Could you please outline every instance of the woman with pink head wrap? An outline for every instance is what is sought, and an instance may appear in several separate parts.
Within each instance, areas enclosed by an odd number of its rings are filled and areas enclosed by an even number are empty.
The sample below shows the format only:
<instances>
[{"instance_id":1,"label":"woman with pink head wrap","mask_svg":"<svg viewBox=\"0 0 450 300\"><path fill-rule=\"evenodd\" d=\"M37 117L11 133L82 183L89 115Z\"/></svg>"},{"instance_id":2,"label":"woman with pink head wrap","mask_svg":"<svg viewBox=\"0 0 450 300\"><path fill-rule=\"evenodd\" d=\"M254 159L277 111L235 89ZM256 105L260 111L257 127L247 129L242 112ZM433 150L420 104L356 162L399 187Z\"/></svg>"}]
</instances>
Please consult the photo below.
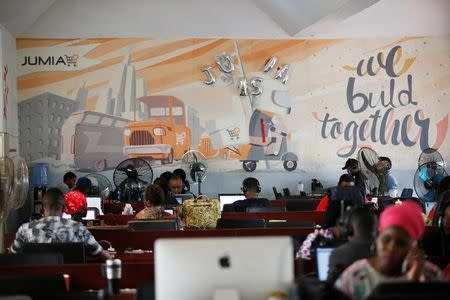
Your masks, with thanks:
<instances>
[{"instance_id":1,"label":"woman with pink head wrap","mask_svg":"<svg viewBox=\"0 0 450 300\"><path fill-rule=\"evenodd\" d=\"M385 209L380 216L379 225L379 234L377 238L376 245L377 249L376 256L368 259L359 260L346 269L335 283L335 287L346 295L351 299L366 299L378 284L395 281L426 281L443 280L442 272L435 266L425 260L423 252L417 248L417 242L423 235L425 228L424 220L421 209L414 202L406 201L399 205L391 206Z\"/></svg>"}]
</instances>

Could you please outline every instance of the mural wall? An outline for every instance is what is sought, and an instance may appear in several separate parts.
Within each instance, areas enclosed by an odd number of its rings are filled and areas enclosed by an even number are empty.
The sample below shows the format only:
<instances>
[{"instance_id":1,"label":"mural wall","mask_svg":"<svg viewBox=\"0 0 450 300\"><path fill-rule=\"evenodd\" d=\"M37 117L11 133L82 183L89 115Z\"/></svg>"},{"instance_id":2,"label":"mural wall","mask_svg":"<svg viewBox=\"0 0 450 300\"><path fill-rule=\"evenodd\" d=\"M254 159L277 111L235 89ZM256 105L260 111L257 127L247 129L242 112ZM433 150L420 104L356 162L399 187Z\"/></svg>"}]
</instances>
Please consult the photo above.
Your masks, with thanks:
<instances>
[{"instance_id":1,"label":"mural wall","mask_svg":"<svg viewBox=\"0 0 450 300\"><path fill-rule=\"evenodd\" d=\"M422 150L429 147L438 148L446 161L450 159L448 124L450 76L449 69L450 39L421 37L396 39L265 40L200 39L160 40L147 38L117 39L17 39L17 80L19 115L19 152L30 162L49 161L59 175L70 168L83 172L101 171L109 177L118 162L131 157L141 157L151 161L156 174L177 168L184 153L191 149L200 150L208 159L211 192L237 190L241 179L252 173L268 185L267 194L272 186L293 186L300 180L320 179L327 185L335 184L345 160L356 155L360 146L368 146L393 161L393 173L399 177L402 186L412 186L412 176L417 166L417 159Z\"/></svg>"}]
</instances>

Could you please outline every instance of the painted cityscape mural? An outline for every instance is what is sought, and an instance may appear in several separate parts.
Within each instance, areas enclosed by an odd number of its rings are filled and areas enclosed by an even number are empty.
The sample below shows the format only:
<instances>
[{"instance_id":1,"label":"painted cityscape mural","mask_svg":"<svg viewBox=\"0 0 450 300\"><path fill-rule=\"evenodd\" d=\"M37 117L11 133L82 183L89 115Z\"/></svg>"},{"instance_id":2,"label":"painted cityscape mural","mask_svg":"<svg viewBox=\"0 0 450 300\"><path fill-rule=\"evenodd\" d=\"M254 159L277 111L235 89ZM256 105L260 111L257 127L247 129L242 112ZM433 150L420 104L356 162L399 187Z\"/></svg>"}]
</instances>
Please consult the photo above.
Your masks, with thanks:
<instances>
[{"instance_id":1,"label":"painted cityscape mural","mask_svg":"<svg viewBox=\"0 0 450 300\"><path fill-rule=\"evenodd\" d=\"M156 166L176 165L187 150L200 150L208 159L213 170L233 170L252 171L270 166L285 171L314 170L325 166L341 164L348 157L355 157L359 147L369 146L396 162L396 168L415 168L417 157L424 148L436 147L447 160L450 154L448 126L450 77L449 67L450 39L420 37L391 39L269 40L196 39L168 40L146 38L82 39L17 39L17 80L19 111L19 147L21 155L31 162L46 160L79 170L100 171L111 169L126 158L139 157L149 160ZM405 158L405 150L412 154Z\"/></svg>"}]
</instances>

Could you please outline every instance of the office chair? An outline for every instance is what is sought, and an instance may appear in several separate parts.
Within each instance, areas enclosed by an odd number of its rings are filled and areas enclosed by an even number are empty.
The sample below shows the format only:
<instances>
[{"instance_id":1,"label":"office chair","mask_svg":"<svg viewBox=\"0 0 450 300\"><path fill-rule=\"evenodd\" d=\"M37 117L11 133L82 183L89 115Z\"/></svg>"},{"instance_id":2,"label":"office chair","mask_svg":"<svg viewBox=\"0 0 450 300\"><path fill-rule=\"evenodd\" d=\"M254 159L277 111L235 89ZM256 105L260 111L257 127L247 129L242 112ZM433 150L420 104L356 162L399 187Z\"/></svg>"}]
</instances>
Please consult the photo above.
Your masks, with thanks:
<instances>
[{"instance_id":1,"label":"office chair","mask_svg":"<svg viewBox=\"0 0 450 300\"><path fill-rule=\"evenodd\" d=\"M129 231L173 231L178 230L178 225L177 220L169 220L163 219L165 220L137 220L129 221L128 224Z\"/></svg>"},{"instance_id":2,"label":"office chair","mask_svg":"<svg viewBox=\"0 0 450 300\"><path fill-rule=\"evenodd\" d=\"M246 208L246 212L254 213L257 212L284 212L286 211L286 207L278 206L280 207L248 207Z\"/></svg>"},{"instance_id":3,"label":"office chair","mask_svg":"<svg viewBox=\"0 0 450 300\"><path fill-rule=\"evenodd\" d=\"M0 295L28 295L35 299L46 299L47 296L55 294L62 294L66 293L66 289L65 280L62 274L60 275L0 275Z\"/></svg>"},{"instance_id":4,"label":"office chair","mask_svg":"<svg viewBox=\"0 0 450 300\"><path fill-rule=\"evenodd\" d=\"M4 267L5 266L18 266L29 265L27 266L36 265L58 265L64 263L64 259L62 253L24 253L20 254L14 254L10 255L6 254L0 254L0 266Z\"/></svg>"},{"instance_id":5,"label":"office chair","mask_svg":"<svg viewBox=\"0 0 450 300\"><path fill-rule=\"evenodd\" d=\"M265 228L265 220L263 219L250 219L228 218L219 218L216 225L216 229L220 229L241 228Z\"/></svg>"},{"instance_id":6,"label":"office chair","mask_svg":"<svg viewBox=\"0 0 450 300\"><path fill-rule=\"evenodd\" d=\"M24 244L23 249L23 253L30 254L40 253L39 254L45 253L47 254L58 253L62 254L64 260L64 264L76 264L85 263L85 247L84 243L78 242L70 242L66 243L28 243Z\"/></svg>"},{"instance_id":7,"label":"office chair","mask_svg":"<svg viewBox=\"0 0 450 300\"><path fill-rule=\"evenodd\" d=\"M411 188L404 188L401 193L401 197L400 195L401 198L412 197L413 195L413 189Z\"/></svg>"},{"instance_id":8,"label":"office chair","mask_svg":"<svg viewBox=\"0 0 450 300\"><path fill-rule=\"evenodd\" d=\"M314 211L318 205L320 201L320 199L295 199L290 200L286 200L286 207L287 211Z\"/></svg>"},{"instance_id":9,"label":"office chair","mask_svg":"<svg viewBox=\"0 0 450 300\"><path fill-rule=\"evenodd\" d=\"M282 194L277 191L276 187L274 187L272 188L274 193L275 199L280 199L282 198Z\"/></svg>"},{"instance_id":10,"label":"office chair","mask_svg":"<svg viewBox=\"0 0 450 300\"><path fill-rule=\"evenodd\" d=\"M450 294L450 282L426 282L422 283L418 282L402 282L400 283L386 283L378 285L372 292L367 299L370 300L401 300L428 299L439 300L448 299L448 295Z\"/></svg>"},{"instance_id":11,"label":"office chair","mask_svg":"<svg viewBox=\"0 0 450 300\"><path fill-rule=\"evenodd\" d=\"M154 283L145 283L138 285L137 288L136 300L154 300L155 298L155 287Z\"/></svg>"}]
</instances>

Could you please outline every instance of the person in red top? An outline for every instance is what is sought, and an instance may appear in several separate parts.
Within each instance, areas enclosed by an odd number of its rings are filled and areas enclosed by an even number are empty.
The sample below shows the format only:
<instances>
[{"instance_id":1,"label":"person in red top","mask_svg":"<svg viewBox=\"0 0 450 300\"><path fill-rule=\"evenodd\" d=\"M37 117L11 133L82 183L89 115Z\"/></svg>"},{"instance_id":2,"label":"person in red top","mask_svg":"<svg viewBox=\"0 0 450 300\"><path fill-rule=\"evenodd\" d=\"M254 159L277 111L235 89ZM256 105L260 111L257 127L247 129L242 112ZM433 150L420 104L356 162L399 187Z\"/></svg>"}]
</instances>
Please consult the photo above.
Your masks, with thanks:
<instances>
[{"instance_id":1,"label":"person in red top","mask_svg":"<svg viewBox=\"0 0 450 300\"><path fill-rule=\"evenodd\" d=\"M355 184L355 182L353 176L349 174L342 174L339 179L338 186L354 186ZM317 207L316 206L316 211L321 212L325 212L327 208L329 200L328 195L325 195L320 201Z\"/></svg>"}]
</instances>

